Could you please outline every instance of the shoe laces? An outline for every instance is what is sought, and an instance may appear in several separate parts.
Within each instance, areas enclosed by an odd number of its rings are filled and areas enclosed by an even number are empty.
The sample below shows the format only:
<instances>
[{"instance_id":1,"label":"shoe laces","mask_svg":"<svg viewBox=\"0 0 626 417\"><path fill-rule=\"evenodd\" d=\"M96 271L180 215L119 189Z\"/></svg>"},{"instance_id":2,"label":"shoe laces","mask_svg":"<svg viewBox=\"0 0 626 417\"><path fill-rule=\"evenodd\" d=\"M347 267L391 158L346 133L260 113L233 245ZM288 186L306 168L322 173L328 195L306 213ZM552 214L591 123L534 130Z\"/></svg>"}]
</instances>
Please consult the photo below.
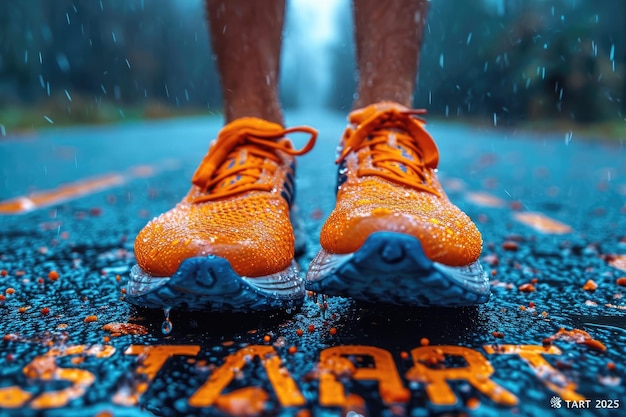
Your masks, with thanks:
<instances>
[{"instance_id":1,"label":"shoe laces","mask_svg":"<svg viewBox=\"0 0 626 417\"><path fill-rule=\"evenodd\" d=\"M294 156L302 155L308 152L313 148L317 135L317 131L311 127L301 126L285 129L276 124L264 123L264 128L248 125L239 128L223 129L214 142L193 176L192 183L201 189L202 193L193 199L193 203L199 203L221 199L251 191L270 191L276 186L270 182L261 181L262 176L273 174L281 160L279 152ZM297 132L309 134L310 138L302 149L294 149L291 141L284 137L288 134Z\"/></svg>"},{"instance_id":2,"label":"shoe laces","mask_svg":"<svg viewBox=\"0 0 626 417\"><path fill-rule=\"evenodd\" d=\"M341 163L351 152L355 152L359 157L358 177L369 176L377 176L392 182L437 195L440 195L431 183L431 176L426 174L426 170L436 168L438 163L438 151L433 140L423 127L425 120L416 116L425 114L427 110L421 109L402 110L395 108L389 108L384 110L366 114L364 120L358 121L356 128L349 127L344 134L342 151L335 163ZM369 164L364 164L363 160L369 160ZM350 119L360 119L359 115Z\"/></svg>"}]
</instances>

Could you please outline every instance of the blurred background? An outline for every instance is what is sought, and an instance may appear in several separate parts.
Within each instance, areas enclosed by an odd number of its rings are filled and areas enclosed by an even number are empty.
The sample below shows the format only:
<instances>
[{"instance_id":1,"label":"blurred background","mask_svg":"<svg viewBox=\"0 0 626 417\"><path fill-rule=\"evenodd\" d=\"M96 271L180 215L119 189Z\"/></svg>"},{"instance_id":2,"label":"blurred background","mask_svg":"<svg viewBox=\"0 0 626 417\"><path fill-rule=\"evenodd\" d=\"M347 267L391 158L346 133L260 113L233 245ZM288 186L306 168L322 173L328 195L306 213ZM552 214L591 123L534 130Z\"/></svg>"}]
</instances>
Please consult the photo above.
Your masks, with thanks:
<instances>
[{"instance_id":1,"label":"blurred background","mask_svg":"<svg viewBox=\"0 0 626 417\"><path fill-rule=\"evenodd\" d=\"M219 80L209 42L203 0L0 0L0 137L21 130L54 125L102 123L220 112L222 107ZM430 116L493 126L520 126L539 129L568 128L591 128L605 136L626 138L626 0L432 0L420 63L419 86L414 105L427 108ZM351 106L356 77L354 62L351 1L343 0L288 0L282 59L281 92L285 108L319 106L346 112Z\"/></svg>"}]
</instances>

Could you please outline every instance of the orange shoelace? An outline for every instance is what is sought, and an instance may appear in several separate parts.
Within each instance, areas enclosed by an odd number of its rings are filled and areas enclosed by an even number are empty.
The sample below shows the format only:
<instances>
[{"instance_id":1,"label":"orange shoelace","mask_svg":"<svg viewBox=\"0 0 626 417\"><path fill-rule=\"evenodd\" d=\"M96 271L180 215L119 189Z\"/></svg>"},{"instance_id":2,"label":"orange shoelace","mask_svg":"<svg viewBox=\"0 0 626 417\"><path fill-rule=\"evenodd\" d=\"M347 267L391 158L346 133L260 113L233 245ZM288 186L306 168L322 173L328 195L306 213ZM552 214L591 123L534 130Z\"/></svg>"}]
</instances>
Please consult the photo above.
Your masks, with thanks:
<instances>
[{"instance_id":1,"label":"orange shoelace","mask_svg":"<svg viewBox=\"0 0 626 417\"><path fill-rule=\"evenodd\" d=\"M364 152L359 154L360 162L364 159L369 157L372 168L359 166L357 176L377 176L392 182L431 193L439 196L438 191L432 187L429 178L426 174L425 154L420 142L421 137L426 137L432 141L422 126L426 122L421 118L415 116L427 113L422 109L402 111L394 109L389 109L375 114L358 125L357 129L347 129L344 139L344 148L335 163L341 163L350 152L357 152L363 148L370 148Z\"/></svg>"},{"instance_id":2,"label":"orange shoelace","mask_svg":"<svg viewBox=\"0 0 626 417\"><path fill-rule=\"evenodd\" d=\"M317 135L317 131L311 127L300 126L287 129L256 129L252 127L248 127L223 133L211 147L193 177L192 182L202 190L203 194L195 198L192 202L199 203L216 200L250 191L271 191L276 185L269 183L264 183L259 181L264 172L274 173L276 165L268 162L280 163L278 151L294 156L302 155L308 152L313 148ZM291 142L285 139L285 135L296 132L309 134L310 138L304 147L299 150L293 148ZM238 162L237 159L243 152L246 161Z\"/></svg>"}]
</instances>

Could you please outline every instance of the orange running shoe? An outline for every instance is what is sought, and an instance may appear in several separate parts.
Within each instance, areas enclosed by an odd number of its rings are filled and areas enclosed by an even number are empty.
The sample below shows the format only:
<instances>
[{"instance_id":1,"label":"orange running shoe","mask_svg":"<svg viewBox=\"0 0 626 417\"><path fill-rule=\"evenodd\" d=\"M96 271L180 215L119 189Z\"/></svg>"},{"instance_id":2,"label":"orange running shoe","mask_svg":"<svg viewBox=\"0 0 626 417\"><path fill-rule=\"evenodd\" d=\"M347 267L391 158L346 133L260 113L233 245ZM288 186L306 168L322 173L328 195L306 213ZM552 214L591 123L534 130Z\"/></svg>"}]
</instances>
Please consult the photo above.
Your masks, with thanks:
<instances>
[{"instance_id":1,"label":"orange running shoe","mask_svg":"<svg viewBox=\"0 0 626 417\"><path fill-rule=\"evenodd\" d=\"M347 296L365 301L417 306L461 306L488 302L490 292L488 279L478 260L482 247L481 235L469 217L449 201L436 176L439 154L436 145L424 128L425 121L417 117L425 110L411 110L393 102L381 102L353 112L349 115L350 126L345 131L340 148L336 207L323 226L320 238L322 249L311 263L306 279L306 289L331 295Z\"/></svg>"},{"instance_id":2,"label":"orange running shoe","mask_svg":"<svg viewBox=\"0 0 626 417\"><path fill-rule=\"evenodd\" d=\"M227 124L219 133L194 175L191 189L181 202L172 209L149 222L138 235L135 242L136 265L131 270L126 299L132 303L140 306L210 311L245 311L284 308L288 309L301 303L304 295L304 283L294 259L294 232L290 216L293 211L295 156L308 152L314 145L317 132L309 127L284 128L280 125L256 118L242 118ZM307 133L311 138L303 149L295 150L285 135L295 132Z\"/></svg>"}]
</instances>

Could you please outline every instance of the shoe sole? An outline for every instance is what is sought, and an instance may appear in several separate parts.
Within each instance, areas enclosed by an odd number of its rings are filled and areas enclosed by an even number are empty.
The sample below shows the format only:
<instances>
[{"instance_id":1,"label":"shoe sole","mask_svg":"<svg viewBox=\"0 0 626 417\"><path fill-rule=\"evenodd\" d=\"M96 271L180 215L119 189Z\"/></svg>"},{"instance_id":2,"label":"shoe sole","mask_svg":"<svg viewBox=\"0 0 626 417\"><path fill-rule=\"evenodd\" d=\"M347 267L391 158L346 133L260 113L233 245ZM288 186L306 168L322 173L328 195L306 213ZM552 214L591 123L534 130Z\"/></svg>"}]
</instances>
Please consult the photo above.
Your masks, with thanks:
<instances>
[{"instance_id":1,"label":"shoe sole","mask_svg":"<svg viewBox=\"0 0 626 417\"><path fill-rule=\"evenodd\" d=\"M369 236L361 248L352 254L339 255L321 251L312 262L308 272L305 285L307 290L331 295L347 297L373 303L386 303L407 306L425 306L458 307L486 303L490 296L489 281L479 262L463 267L451 267L431 261L425 255L419 240L413 236L390 232L378 232Z\"/></svg>"},{"instance_id":2,"label":"shoe sole","mask_svg":"<svg viewBox=\"0 0 626 417\"><path fill-rule=\"evenodd\" d=\"M149 274L136 264L131 268L125 300L137 306L152 308L171 308L185 310L212 312L249 312L262 310L291 309L301 305L305 294L304 281L299 275L299 268L295 261L284 271L269 276L254 278L242 277L237 274L226 259L211 255L204 257L189 258L183 261L175 274L170 277L156 277Z\"/></svg>"}]
</instances>

